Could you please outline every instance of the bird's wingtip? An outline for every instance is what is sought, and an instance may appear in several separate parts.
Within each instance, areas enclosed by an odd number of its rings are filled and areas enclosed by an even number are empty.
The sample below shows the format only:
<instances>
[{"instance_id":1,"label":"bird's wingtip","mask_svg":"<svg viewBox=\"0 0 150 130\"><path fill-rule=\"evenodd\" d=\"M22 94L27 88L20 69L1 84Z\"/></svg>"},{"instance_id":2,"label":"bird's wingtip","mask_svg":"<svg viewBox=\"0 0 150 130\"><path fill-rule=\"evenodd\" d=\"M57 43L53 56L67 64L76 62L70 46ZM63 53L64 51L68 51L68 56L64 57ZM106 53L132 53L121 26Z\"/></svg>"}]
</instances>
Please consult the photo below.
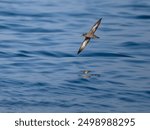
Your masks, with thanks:
<instances>
[{"instance_id":1,"label":"bird's wingtip","mask_svg":"<svg viewBox=\"0 0 150 130\"><path fill-rule=\"evenodd\" d=\"M101 18L98 20L101 21L103 19Z\"/></svg>"},{"instance_id":2,"label":"bird's wingtip","mask_svg":"<svg viewBox=\"0 0 150 130\"><path fill-rule=\"evenodd\" d=\"M77 55L81 52L80 49L77 53Z\"/></svg>"}]
</instances>

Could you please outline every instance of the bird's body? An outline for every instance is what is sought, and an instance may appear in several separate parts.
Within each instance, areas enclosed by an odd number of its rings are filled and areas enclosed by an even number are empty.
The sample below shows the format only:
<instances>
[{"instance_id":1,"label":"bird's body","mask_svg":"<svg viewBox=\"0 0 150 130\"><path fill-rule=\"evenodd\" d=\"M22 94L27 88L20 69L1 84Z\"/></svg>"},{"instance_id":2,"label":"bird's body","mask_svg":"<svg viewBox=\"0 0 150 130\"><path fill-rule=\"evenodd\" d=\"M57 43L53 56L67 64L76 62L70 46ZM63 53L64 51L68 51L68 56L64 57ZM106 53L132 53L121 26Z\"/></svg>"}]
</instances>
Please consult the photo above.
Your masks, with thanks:
<instances>
[{"instance_id":1,"label":"bird's body","mask_svg":"<svg viewBox=\"0 0 150 130\"><path fill-rule=\"evenodd\" d=\"M91 38L95 38L93 39L98 38L100 38L94 34L97 29L99 26L101 22L102 18L100 19L96 22L88 33L83 34L83 35L85 38L80 47L78 51L78 54L86 47L89 42Z\"/></svg>"}]
</instances>

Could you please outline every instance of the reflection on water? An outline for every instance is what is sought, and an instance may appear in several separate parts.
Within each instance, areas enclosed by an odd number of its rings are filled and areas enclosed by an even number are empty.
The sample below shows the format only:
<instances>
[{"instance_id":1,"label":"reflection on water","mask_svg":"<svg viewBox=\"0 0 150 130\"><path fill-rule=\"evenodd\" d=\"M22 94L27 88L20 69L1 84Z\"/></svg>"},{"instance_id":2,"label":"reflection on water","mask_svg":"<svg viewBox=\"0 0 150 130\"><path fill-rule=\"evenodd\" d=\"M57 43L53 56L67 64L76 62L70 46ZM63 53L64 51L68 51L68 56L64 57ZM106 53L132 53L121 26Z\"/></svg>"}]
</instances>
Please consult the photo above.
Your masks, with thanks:
<instances>
[{"instance_id":1,"label":"reflection on water","mask_svg":"<svg viewBox=\"0 0 150 130\"><path fill-rule=\"evenodd\" d=\"M97 78L101 76L102 75L94 73L94 71L88 70L84 70L80 72L81 77L86 79L93 78Z\"/></svg>"}]
</instances>

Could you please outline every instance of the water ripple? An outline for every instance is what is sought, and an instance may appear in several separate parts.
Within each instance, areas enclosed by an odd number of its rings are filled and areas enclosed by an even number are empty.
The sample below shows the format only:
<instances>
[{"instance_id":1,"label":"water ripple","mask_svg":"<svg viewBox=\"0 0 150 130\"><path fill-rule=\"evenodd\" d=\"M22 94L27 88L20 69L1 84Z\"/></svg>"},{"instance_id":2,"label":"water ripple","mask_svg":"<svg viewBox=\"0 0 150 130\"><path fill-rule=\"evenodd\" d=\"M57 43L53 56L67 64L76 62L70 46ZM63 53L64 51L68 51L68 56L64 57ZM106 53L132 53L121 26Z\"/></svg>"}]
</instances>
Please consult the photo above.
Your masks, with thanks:
<instances>
[{"instance_id":1,"label":"water ripple","mask_svg":"<svg viewBox=\"0 0 150 130\"><path fill-rule=\"evenodd\" d=\"M138 19L145 19L143 20L148 19L149 20L150 19L150 15L139 15L135 17Z\"/></svg>"},{"instance_id":2,"label":"water ripple","mask_svg":"<svg viewBox=\"0 0 150 130\"><path fill-rule=\"evenodd\" d=\"M102 52L104 53L98 52L94 52L96 53L90 53L86 54L85 58L86 57L94 57L92 56L97 57L131 57L132 59L132 56L126 54L120 53L106 53Z\"/></svg>"},{"instance_id":3,"label":"water ripple","mask_svg":"<svg viewBox=\"0 0 150 130\"><path fill-rule=\"evenodd\" d=\"M149 1L144 0L135 2L130 0L116 2L108 0L93 0L95 1L85 0L82 1L78 0L74 1L64 0L63 2L59 0L52 1L46 0L1 0L0 3L0 85L0 112L150 112L150 73L150 54L149 21L150 17L149 12ZM97 19L103 18L100 28L99 27L95 34L101 38L90 42L92 42L79 56L77 53L80 43L83 39L82 34L90 29Z\"/></svg>"}]
</instances>

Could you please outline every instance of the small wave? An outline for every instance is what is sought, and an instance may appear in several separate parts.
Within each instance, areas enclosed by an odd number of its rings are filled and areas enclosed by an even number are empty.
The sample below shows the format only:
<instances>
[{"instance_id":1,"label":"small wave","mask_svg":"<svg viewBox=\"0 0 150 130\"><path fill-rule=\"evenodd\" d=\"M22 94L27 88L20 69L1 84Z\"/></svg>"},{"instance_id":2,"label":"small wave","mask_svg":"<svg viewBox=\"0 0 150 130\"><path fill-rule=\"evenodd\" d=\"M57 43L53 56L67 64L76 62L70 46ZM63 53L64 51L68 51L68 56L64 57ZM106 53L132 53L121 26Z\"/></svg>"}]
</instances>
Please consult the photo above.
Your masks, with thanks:
<instances>
[{"instance_id":1,"label":"small wave","mask_svg":"<svg viewBox=\"0 0 150 130\"><path fill-rule=\"evenodd\" d=\"M6 52L0 52L0 58L9 58L14 56L13 53L8 52L10 53Z\"/></svg>"},{"instance_id":2,"label":"small wave","mask_svg":"<svg viewBox=\"0 0 150 130\"><path fill-rule=\"evenodd\" d=\"M128 42L124 42L123 41L122 46L130 48L134 48L139 49L144 48L142 49L150 48L150 44L146 42L144 42L138 43L140 42L127 41Z\"/></svg>"},{"instance_id":3,"label":"small wave","mask_svg":"<svg viewBox=\"0 0 150 130\"><path fill-rule=\"evenodd\" d=\"M14 29L22 32L38 33L55 33L60 32L58 33L63 32L65 32L61 29L51 29L37 28L18 28Z\"/></svg>"},{"instance_id":4,"label":"small wave","mask_svg":"<svg viewBox=\"0 0 150 130\"><path fill-rule=\"evenodd\" d=\"M106 53L102 52L104 53L94 52L96 53L92 53L86 54L85 58L86 57L133 57L131 56L126 54L120 53ZM82 56L82 55L81 54L81 56Z\"/></svg>"},{"instance_id":5,"label":"small wave","mask_svg":"<svg viewBox=\"0 0 150 130\"><path fill-rule=\"evenodd\" d=\"M64 57L74 57L74 55L72 54L62 52L52 51L51 52L45 51L35 51L32 53L39 54L45 56L49 56L58 58L61 57L59 58Z\"/></svg>"},{"instance_id":6,"label":"small wave","mask_svg":"<svg viewBox=\"0 0 150 130\"><path fill-rule=\"evenodd\" d=\"M32 56L25 54L20 53L13 55L16 57L21 57L19 58L24 57L30 57Z\"/></svg>"},{"instance_id":7,"label":"small wave","mask_svg":"<svg viewBox=\"0 0 150 130\"><path fill-rule=\"evenodd\" d=\"M126 102L137 102L135 100L127 97L120 97L119 99Z\"/></svg>"},{"instance_id":8,"label":"small wave","mask_svg":"<svg viewBox=\"0 0 150 130\"><path fill-rule=\"evenodd\" d=\"M142 19L147 20L145 19L150 19L150 15L139 15L135 17L138 19Z\"/></svg>"},{"instance_id":9,"label":"small wave","mask_svg":"<svg viewBox=\"0 0 150 130\"><path fill-rule=\"evenodd\" d=\"M122 45L128 47L134 47L139 45L139 43L130 41L126 42L123 42Z\"/></svg>"},{"instance_id":10,"label":"small wave","mask_svg":"<svg viewBox=\"0 0 150 130\"><path fill-rule=\"evenodd\" d=\"M115 85L125 85L125 84L120 82L114 81L106 81L109 83Z\"/></svg>"}]
</instances>

